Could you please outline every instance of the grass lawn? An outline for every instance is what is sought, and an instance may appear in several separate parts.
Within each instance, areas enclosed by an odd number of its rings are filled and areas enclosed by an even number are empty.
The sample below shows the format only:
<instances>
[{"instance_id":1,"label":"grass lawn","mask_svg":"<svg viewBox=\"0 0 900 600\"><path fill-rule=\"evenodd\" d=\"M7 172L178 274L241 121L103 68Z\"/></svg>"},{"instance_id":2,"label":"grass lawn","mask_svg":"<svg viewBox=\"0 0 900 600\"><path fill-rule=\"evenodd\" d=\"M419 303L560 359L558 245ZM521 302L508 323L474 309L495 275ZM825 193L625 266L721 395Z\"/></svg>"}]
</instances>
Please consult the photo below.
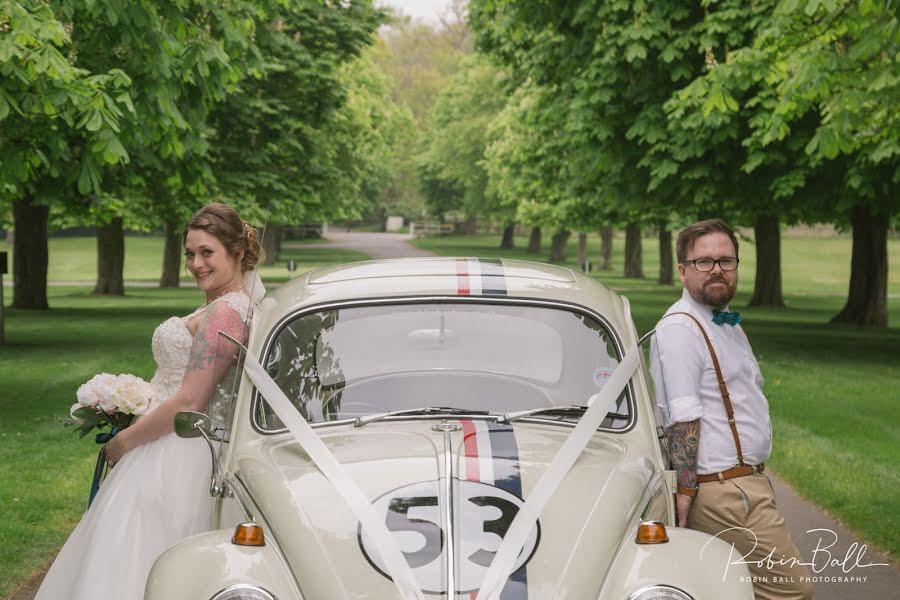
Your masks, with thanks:
<instances>
[{"instance_id":1,"label":"grass lawn","mask_svg":"<svg viewBox=\"0 0 900 600\"><path fill-rule=\"evenodd\" d=\"M368 256L354 251L327 247L322 239L284 242L280 259L273 265L260 267L260 274L264 281L285 281L294 276L318 267L368 259ZM50 238L49 243L49 259L48 282L77 281L96 282L97 266L96 239L92 237L72 237L68 238ZM124 277L126 281L158 282L161 275L164 241L162 237L137 237L127 236L125 240L125 254ZM13 258L12 247L0 239L0 251L8 251L11 271ZM288 260L295 260L298 269L291 274L287 269ZM190 275L184 268L182 258L183 282L192 282ZM12 275L6 275L7 281Z\"/></svg>"},{"instance_id":2,"label":"grass lawn","mask_svg":"<svg viewBox=\"0 0 900 600\"><path fill-rule=\"evenodd\" d=\"M741 280L734 304L746 316L744 324L764 374L775 436L774 451L769 464L805 498L810 499L876 546L888 551L895 560L900 556L900 498L900 394L900 240L889 240L889 294L890 328L881 331L828 325L827 321L843 307L849 280L850 237L786 237L781 241L786 309L745 308L753 287L755 260L752 244L741 243ZM593 276L629 298L638 331L649 331L661 315L681 294L680 284L667 288L656 283L659 261L656 239L644 239L644 268L647 279L626 279L621 276L624 239L615 239L614 272L593 272ZM536 256L526 255L527 238L516 238L516 250L498 251L499 236L449 237L420 238L414 244L442 255L495 257L546 260L548 249ZM589 236L589 257L595 262L599 254L599 236ZM568 266L575 268L577 244L573 239L568 248Z\"/></svg>"}]
</instances>

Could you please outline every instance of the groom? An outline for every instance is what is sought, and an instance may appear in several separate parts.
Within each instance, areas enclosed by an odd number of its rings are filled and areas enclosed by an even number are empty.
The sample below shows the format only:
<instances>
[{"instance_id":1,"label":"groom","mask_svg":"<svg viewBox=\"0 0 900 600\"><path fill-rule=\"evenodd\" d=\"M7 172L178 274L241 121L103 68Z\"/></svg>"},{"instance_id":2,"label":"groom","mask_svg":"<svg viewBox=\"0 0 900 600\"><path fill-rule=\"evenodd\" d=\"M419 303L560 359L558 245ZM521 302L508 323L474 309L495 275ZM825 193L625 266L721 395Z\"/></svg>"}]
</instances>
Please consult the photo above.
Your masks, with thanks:
<instances>
[{"instance_id":1,"label":"groom","mask_svg":"<svg viewBox=\"0 0 900 600\"><path fill-rule=\"evenodd\" d=\"M679 275L684 288L681 299L673 304L657 325L651 351L651 368L656 385L656 399L666 426L673 465L677 475L676 514L678 526L701 530L734 545L752 572L756 599L812 599L810 576L786 530L783 518L776 505L773 488L763 471L771 450L772 437L767 400L763 393L763 377L741 324L742 316L727 309L737 287L738 242L731 227L717 218L694 223L679 234L676 244Z\"/></svg>"}]
</instances>

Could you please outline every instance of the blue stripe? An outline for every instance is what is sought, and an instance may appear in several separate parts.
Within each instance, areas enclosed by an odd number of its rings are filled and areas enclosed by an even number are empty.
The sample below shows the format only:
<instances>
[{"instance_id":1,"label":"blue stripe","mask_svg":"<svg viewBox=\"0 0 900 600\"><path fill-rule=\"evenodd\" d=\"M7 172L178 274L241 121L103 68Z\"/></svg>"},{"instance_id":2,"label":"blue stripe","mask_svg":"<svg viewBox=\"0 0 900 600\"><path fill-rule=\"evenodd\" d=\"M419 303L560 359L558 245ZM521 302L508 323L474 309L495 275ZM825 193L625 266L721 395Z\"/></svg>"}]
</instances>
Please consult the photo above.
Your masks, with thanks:
<instances>
[{"instance_id":1,"label":"blue stripe","mask_svg":"<svg viewBox=\"0 0 900 600\"><path fill-rule=\"evenodd\" d=\"M504 268L500 259L477 259L481 268L482 288L482 295L508 295Z\"/></svg>"},{"instance_id":2,"label":"blue stripe","mask_svg":"<svg viewBox=\"0 0 900 600\"><path fill-rule=\"evenodd\" d=\"M520 468L517 444L512 426L488 421L488 426L494 470L495 486L522 498L522 490Z\"/></svg>"},{"instance_id":3,"label":"blue stripe","mask_svg":"<svg viewBox=\"0 0 900 600\"><path fill-rule=\"evenodd\" d=\"M519 455L513 427L509 425L489 422L488 427L493 457L492 455L495 480L495 486L523 499ZM527 589L527 572L525 564L510 576L500 595L500 600L524 600L528 598Z\"/></svg>"}]
</instances>

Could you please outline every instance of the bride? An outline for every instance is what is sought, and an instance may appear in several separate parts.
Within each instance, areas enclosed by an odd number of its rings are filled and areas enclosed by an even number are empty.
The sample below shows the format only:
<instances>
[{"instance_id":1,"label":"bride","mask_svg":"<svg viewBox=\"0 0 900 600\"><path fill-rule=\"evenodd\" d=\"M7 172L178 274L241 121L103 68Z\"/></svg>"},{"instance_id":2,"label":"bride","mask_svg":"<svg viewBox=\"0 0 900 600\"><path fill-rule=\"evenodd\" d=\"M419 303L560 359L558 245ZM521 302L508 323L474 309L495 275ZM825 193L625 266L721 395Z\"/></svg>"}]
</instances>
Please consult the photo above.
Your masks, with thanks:
<instances>
[{"instance_id":1,"label":"bride","mask_svg":"<svg viewBox=\"0 0 900 600\"><path fill-rule=\"evenodd\" d=\"M173 418L178 411L204 411L216 385L233 363L237 347L218 335L220 331L245 342L251 292L256 301L265 293L254 269L261 251L256 231L225 204L208 204L196 212L184 230L186 265L207 297L205 303L187 317L171 317L156 328L152 338L152 351L158 367L151 382L153 393L149 411L105 445L108 463L114 465L91 505L63 547L44 580L34 600L141 600L152 563L163 551L187 537L209 529L212 500L208 491L211 469L210 453L203 438L183 439L173 434Z\"/></svg>"}]
</instances>

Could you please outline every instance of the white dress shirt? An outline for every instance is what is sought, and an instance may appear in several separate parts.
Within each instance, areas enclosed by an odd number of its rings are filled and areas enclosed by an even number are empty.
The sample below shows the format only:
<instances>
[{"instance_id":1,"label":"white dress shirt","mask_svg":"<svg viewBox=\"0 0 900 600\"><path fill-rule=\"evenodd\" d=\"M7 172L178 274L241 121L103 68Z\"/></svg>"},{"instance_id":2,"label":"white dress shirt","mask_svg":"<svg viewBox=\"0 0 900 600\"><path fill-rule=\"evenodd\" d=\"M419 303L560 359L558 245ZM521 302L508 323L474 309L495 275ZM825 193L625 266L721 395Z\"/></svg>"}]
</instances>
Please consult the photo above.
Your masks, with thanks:
<instances>
[{"instance_id":1,"label":"white dress shirt","mask_svg":"<svg viewBox=\"0 0 900 600\"><path fill-rule=\"evenodd\" d=\"M695 322L683 314L660 319L651 346L651 373L654 379L656 399L666 426L680 422L701 421L700 438L697 461L697 474L708 474L722 471L738 464L737 452L709 350ZM717 325L712 322L712 308L696 302L685 289L681 298L665 313L684 312L692 314L704 327L714 347L731 399L745 464L757 465L767 460L770 454L772 437L768 403L762 391L764 381L748 340L741 326Z\"/></svg>"}]
</instances>

